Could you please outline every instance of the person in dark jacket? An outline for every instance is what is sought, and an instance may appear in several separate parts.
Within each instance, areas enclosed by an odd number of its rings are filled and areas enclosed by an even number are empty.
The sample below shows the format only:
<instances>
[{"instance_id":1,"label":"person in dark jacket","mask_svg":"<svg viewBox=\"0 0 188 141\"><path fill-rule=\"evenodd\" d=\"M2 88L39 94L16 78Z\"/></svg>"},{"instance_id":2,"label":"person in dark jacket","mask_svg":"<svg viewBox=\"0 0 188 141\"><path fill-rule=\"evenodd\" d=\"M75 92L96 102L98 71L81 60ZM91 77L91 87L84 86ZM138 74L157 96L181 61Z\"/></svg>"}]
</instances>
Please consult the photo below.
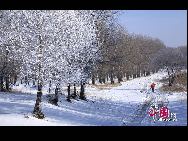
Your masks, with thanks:
<instances>
[{"instance_id":1,"label":"person in dark jacket","mask_svg":"<svg viewBox=\"0 0 188 141\"><path fill-rule=\"evenodd\" d=\"M153 82L151 85L152 92L154 92L155 86L156 84Z\"/></svg>"}]
</instances>

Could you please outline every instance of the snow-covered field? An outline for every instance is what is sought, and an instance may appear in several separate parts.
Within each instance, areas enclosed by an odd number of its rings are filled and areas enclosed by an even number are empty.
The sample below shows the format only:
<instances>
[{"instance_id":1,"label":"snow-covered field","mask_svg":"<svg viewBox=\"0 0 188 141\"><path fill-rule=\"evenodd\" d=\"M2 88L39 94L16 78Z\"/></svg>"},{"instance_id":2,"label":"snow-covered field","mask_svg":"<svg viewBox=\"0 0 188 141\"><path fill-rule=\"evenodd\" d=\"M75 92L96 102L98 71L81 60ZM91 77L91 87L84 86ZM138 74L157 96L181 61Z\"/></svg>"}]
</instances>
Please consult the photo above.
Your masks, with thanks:
<instances>
[{"instance_id":1,"label":"snow-covered field","mask_svg":"<svg viewBox=\"0 0 188 141\"><path fill-rule=\"evenodd\" d=\"M59 106L55 106L48 103L45 95L43 95L42 110L46 116L45 119L37 119L31 116L32 111L35 103L36 97L36 91L20 86L13 89L28 93L23 93L19 92L15 93L0 93L0 125L3 126L120 126L124 125L133 126L170 126L174 125L181 126L187 126L187 92L183 93L162 93L157 89L161 86L161 82L157 81L168 74L165 72L159 72L150 76L138 78L126 82L122 82L122 85L120 86L102 90L95 88L90 85L87 86L86 90L86 94L88 101L74 100L70 103L66 101L66 97L63 95L60 96ZM150 108L151 102L158 101L163 101L168 102L168 107L170 111L176 113L177 121L160 121L154 122L152 118L147 114L148 108ZM148 86L153 82L157 83L156 84L156 92L152 93Z\"/></svg>"}]
</instances>

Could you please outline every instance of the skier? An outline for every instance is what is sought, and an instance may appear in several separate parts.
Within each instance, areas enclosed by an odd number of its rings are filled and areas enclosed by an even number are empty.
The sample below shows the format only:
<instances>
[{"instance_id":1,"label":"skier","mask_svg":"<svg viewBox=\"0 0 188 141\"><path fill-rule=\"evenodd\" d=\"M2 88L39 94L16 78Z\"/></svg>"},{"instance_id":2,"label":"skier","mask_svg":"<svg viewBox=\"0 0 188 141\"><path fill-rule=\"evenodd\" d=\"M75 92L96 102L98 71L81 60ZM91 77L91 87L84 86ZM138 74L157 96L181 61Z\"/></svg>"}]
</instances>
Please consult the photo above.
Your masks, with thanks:
<instances>
[{"instance_id":1,"label":"skier","mask_svg":"<svg viewBox=\"0 0 188 141\"><path fill-rule=\"evenodd\" d=\"M152 92L154 92L154 89L156 84L153 82L151 85Z\"/></svg>"}]
</instances>

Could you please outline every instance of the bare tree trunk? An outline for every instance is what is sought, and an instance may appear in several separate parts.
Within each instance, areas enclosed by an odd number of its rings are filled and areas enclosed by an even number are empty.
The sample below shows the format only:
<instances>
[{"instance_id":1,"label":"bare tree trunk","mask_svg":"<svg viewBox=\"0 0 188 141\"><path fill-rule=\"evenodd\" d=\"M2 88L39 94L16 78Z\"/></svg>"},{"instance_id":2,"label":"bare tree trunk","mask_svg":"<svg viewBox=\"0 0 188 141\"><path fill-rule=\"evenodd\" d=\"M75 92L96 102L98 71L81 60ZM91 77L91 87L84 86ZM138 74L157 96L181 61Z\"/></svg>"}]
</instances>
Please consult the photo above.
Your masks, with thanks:
<instances>
[{"instance_id":1,"label":"bare tree trunk","mask_svg":"<svg viewBox=\"0 0 188 141\"><path fill-rule=\"evenodd\" d=\"M169 86L172 86L172 83L170 75L169 78Z\"/></svg>"},{"instance_id":2,"label":"bare tree trunk","mask_svg":"<svg viewBox=\"0 0 188 141\"><path fill-rule=\"evenodd\" d=\"M106 76L107 83L109 81L108 77L108 73Z\"/></svg>"},{"instance_id":3,"label":"bare tree trunk","mask_svg":"<svg viewBox=\"0 0 188 141\"><path fill-rule=\"evenodd\" d=\"M33 112L33 116L37 118L42 119L45 117L42 111L41 105L42 99L42 86L43 88L42 84L42 80L41 69L42 68L41 63L41 59L43 58L39 57L38 56L39 61L38 68L38 86L37 97L35 105ZM40 49L41 49L39 53L41 54L42 49L41 47L43 46L40 46L39 50Z\"/></svg>"},{"instance_id":4,"label":"bare tree trunk","mask_svg":"<svg viewBox=\"0 0 188 141\"><path fill-rule=\"evenodd\" d=\"M0 91L3 91L4 90L3 77L4 76L0 76Z\"/></svg>"},{"instance_id":5,"label":"bare tree trunk","mask_svg":"<svg viewBox=\"0 0 188 141\"><path fill-rule=\"evenodd\" d=\"M42 85L39 81L38 84L38 88L37 97L35 105L33 112L33 114L36 118L43 119L44 118L44 114L42 112L41 106L42 92Z\"/></svg>"},{"instance_id":6,"label":"bare tree trunk","mask_svg":"<svg viewBox=\"0 0 188 141\"><path fill-rule=\"evenodd\" d=\"M126 73L126 79L129 80L129 75L130 74Z\"/></svg>"},{"instance_id":7,"label":"bare tree trunk","mask_svg":"<svg viewBox=\"0 0 188 141\"><path fill-rule=\"evenodd\" d=\"M99 83L103 84L102 83L102 81L101 74L98 75L99 79Z\"/></svg>"},{"instance_id":8,"label":"bare tree trunk","mask_svg":"<svg viewBox=\"0 0 188 141\"><path fill-rule=\"evenodd\" d=\"M76 85L74 83L74 89L73 94L73 98L76 98L77 97L76 92Z\"/></svg>"},{"instance_id":9,"label":"bare tree trunk","mask_svg":"<svg viewBox=\"0 0 188 141\"><path fill-rule=\"evenodd\" d=\"M155 72L155 70L152 70L153 75Z\"/></svg>"},{"instance_id":10,"label":"bare tree trunk","mask_svg":"<svg viewBox=\"0 0 188 141\"><path fill-rule=\"evenodd\" d=\"M133 74L133 79L136 78L136 74Z\"/></svg>"},{"instance_id":11,"label":"bare tree trunk","mask_svg":"<svg viewBox=\"0 0 188 141\"><path fill-rule=\"evenodd\" d=\"M85 93L85 87L84 89L85 83L81 83L80 98L80 99L85 100L86 100Z\"/></svg>"},{"instance_id":12,"label":"bare tree trunk","mask_svg":"<svg viewBox=\"0 0 188 141\"><path fill-rule=\"evenodd\" d=\"M110 78L111 84L114 84L114 81L112 71L110 74Z\"/></svg>"},{"instance_id":13,"label":"bare tree trunk","mask_svg":"<svg viewBox=\"0 0 188 141\"><path fill-rule=\"evenodd\" d=\"M172 81L169 69L167 68L169 79L169 86L172 86Z\"/></svg>"},{"instance_id":14,"label":"bare tree trunk","mask_svg":"<svg viewBox=\"0 0 188 141\"><path fill-rule=\"evenodd\" d=\"M143 76L146 76L146 71L144 69L143 74Z\"/></svg>"},{"instance_id":15,"label":"bare tree trunk","mask_svg":"<svg viewBox=\"0 0 188 141\"><path fill-rule=\"evenodd\" d=\"M42 99L42 86L43 88L42 83L42 76L41 72L42 74L41 70L42 66L42 60L41 62L42 58L42 51L43 47L42 44L41 46L42 42L41 36L39 36L40 44L39 48L38 48L39 50L37 58L38 58L38 86L37 97L35 105L33 112L33 116L37 118L42 119L45 117L42 111L41 105Z\"/></svg>"},{"instance_id":16,"label":"bare tree trunk","mask_svg":"<svg viewBox=\"0 0 188 141\"><path fill-rule=\"evenodd\" d=\"M58 94L59 90L58 86L56 86L55 91L55 96L53 100L54 101L54 105L58 106Z\"/></svg>"},{"instance_id":17,"label":"bare tree trunk","mask_svg":"<svg viewBox=\"0 0 188 141\"><path fill-rule=\"evenodd\" d=\"M175 80L175 78L174 74L172 74L171 83L173 84Z\"/></svg>"},{"instance_id":18,"label":"bare tree trunk","mask_svg":"<svg viewBox=\"0 0 188 141\"><path fill-rule=\"evenodd\" d=\"M119 83L123 81L122 78L122 73L120 72L118 72L117 76L118 80L118 84Z\"/></svg>"},{"instance_id":19,"label":"bare tree trunk","mask_svg":"<svg viewBox=\"0 0 188 141\"><path fill-rule=\"evenodd\" d=\"M138 65L137 72L137 77L140 77L140 65Z\"/></svg>"},{"instance_id":20,"label":"bare tree trunk","mask_svg":"<svg viewBox=\"0 0 188 141\"><path fill-rule=\"evenodd\" d=\"M17 81L17 75L15 73L14 77L13 82L14 80L13 84L15 85Z\"/></svg>"},{"instance_id":21,"label":"bare tree trunk","mask_svg":"<svg viewBox=\"0 0 188 141\"><path fill-rule=\"evenodd\" d=\"M92 84L95 85L95 77L96 76L92 75Z\"/></svg>"},{"instance_id":22,"label":"bare tree trunk","mask_svg":"<svg viewBox=\"0 0 188 141\"><path fill-rule=\"evenodd\" d=\"M28 76L25 76L24 81L25 81L25 85L27 85L28 78L26 77Z\"/></svg>"},{"instance_id":23,"label":"bare tree trunk","mask_svg":"<svg viewBox=\"0 0 188 141\"><path fill-rule=\"evenodd\" d=\"M10 87L8 86L10 86L9 81L9 76L5 77L5 89L8 91L10 91Z\"/></svg>"},{"instance_id":24,"label":"bare tree trunk","mask_svg":"<svg viewBox=\"0 0 188 141\"><path fill-rule=\"evenodd\" d=\"M104 84L106 83L105 78L105 76L103 76L102 81Z\"/></svg>"},{"instance_id":25,"label":"bare tree trunk","mask_svg":"<svg viewBox=\"0 0 188 141\"><path fill-rule=\"evenodd\" d=\"M35 86L35 80L33 80L33 86Z\"/></svg>"},{"instance_id":26,"label":"bare tree trunk","mask_svg":"<svg viewBox=\"0 0 188 141\"><path fill-rule=\"evenodd\" d=\"M138 71L137 76L138 77L140 77L140 73Z\"/></svg>"},{"instance_id":27,"label":"bare tree trunk","mask_svg":"<svg viewBox=\"0 0 188 141\"><path fill-rule=\"evenodd\" d=\"M49 86L49 95L51 92L51 81L50 79Z\"/></svg>"},{"instance_id":28,"label":"bare tree trunk","mask_svg":"<svg viewBox=\"0 0 188 141\"><path fill-rule=\"evenodd\" d=\"M67 89L68 94L67 99L68 102L71 102L70 97L70 84L68 84Z\"/></svg>"},{"instance_id":29,"label":"bare tree trunk","mask_svg":"<svg viewBox=\"0 0 188 141\"><path fill-rule=\"evenodd\" d=\"M150 74L150 72L148 70L146 73L146 76L149 76Z\"/></svg>"},{"instance_id":30,"label":"bare tree trunk","mask_svg":"<svg viewBox=\"0 0 188 141\"><path fill-rule=\"evenodd\" d=\"M58 106L58 100L59 88L58 87L59 85L57 83L55 90L55 95L51 96L49 100L50 103L56 106Z\"/></svg>"}]
</instances>

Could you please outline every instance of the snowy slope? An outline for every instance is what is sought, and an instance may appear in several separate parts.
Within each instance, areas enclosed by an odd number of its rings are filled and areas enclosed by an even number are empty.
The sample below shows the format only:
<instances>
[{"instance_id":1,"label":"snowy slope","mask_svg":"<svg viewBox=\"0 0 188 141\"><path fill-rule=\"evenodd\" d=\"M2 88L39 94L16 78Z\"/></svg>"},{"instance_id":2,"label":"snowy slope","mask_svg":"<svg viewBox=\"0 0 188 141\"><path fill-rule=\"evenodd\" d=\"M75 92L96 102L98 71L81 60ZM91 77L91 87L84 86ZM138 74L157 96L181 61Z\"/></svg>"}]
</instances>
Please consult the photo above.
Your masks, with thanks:
<instances>
[{"instance_id":1,"label":"snowy slope","mask_svg":"<svg viewBox=\"0 0 188 141\"><path fill-rule=\"evenodd\" d=\"M151 83L154 82L156 83L156 89L158 89L161 85L161 83L157 82L157 79L161 79L162 77L166 76L166 72L159 72L161 73L154 74L150 76L146 77L137 78L129 81L123 82L122 81L122 85L108 90L100 90L100 91L96 89L92 88L87 88L88 97L89 96L91 96L99 98L108 99L112 100L113 101L129 102L133 102L137 103L139 102L143 102L146 96L146 93L141 93L139 92L143 89L147 89L145 90L151 91L149 88Z\"/></svg>"},{"instance_id":2,"label":"snowy slope","mask_svg":"<svg viewBox=\"0 0 188 141\"><path fill-rule=\"evenodd\" d=\"M102 90L97 89L87 85L86 92L88 101L76 100L72 100L72 103L67 102L65 97L63 94L60 98L59 106L55 106L48 103L45 95L43 96L42 109L46 117L45 119L37 119L31 116L31 113L35 104L36 94L29 94L34 89L26 89L26 93L0 93L0 125L3 126L11 125L12 126L37 126L81 126L119 126L123 125L134 126L144 126L187 125L187 93L183 93L165 94L161 93L158 89L161 85L157 80L167 75L166 72L159 72L150 76L139 78L125 82L122 82L122 85L114 88ZM152 101L153 102L156 100L167 100L169 109L177 114L178 121L174 122L155 122L147 115L147 111ZM149 89L150 83L155 81L157 89L155 93L151 93ZM26 88L22 89L20 85L17 89L18 90L23 92ZM139 91L145 89L145 92L141 92Z\"/></svg>"}]
</instances>

